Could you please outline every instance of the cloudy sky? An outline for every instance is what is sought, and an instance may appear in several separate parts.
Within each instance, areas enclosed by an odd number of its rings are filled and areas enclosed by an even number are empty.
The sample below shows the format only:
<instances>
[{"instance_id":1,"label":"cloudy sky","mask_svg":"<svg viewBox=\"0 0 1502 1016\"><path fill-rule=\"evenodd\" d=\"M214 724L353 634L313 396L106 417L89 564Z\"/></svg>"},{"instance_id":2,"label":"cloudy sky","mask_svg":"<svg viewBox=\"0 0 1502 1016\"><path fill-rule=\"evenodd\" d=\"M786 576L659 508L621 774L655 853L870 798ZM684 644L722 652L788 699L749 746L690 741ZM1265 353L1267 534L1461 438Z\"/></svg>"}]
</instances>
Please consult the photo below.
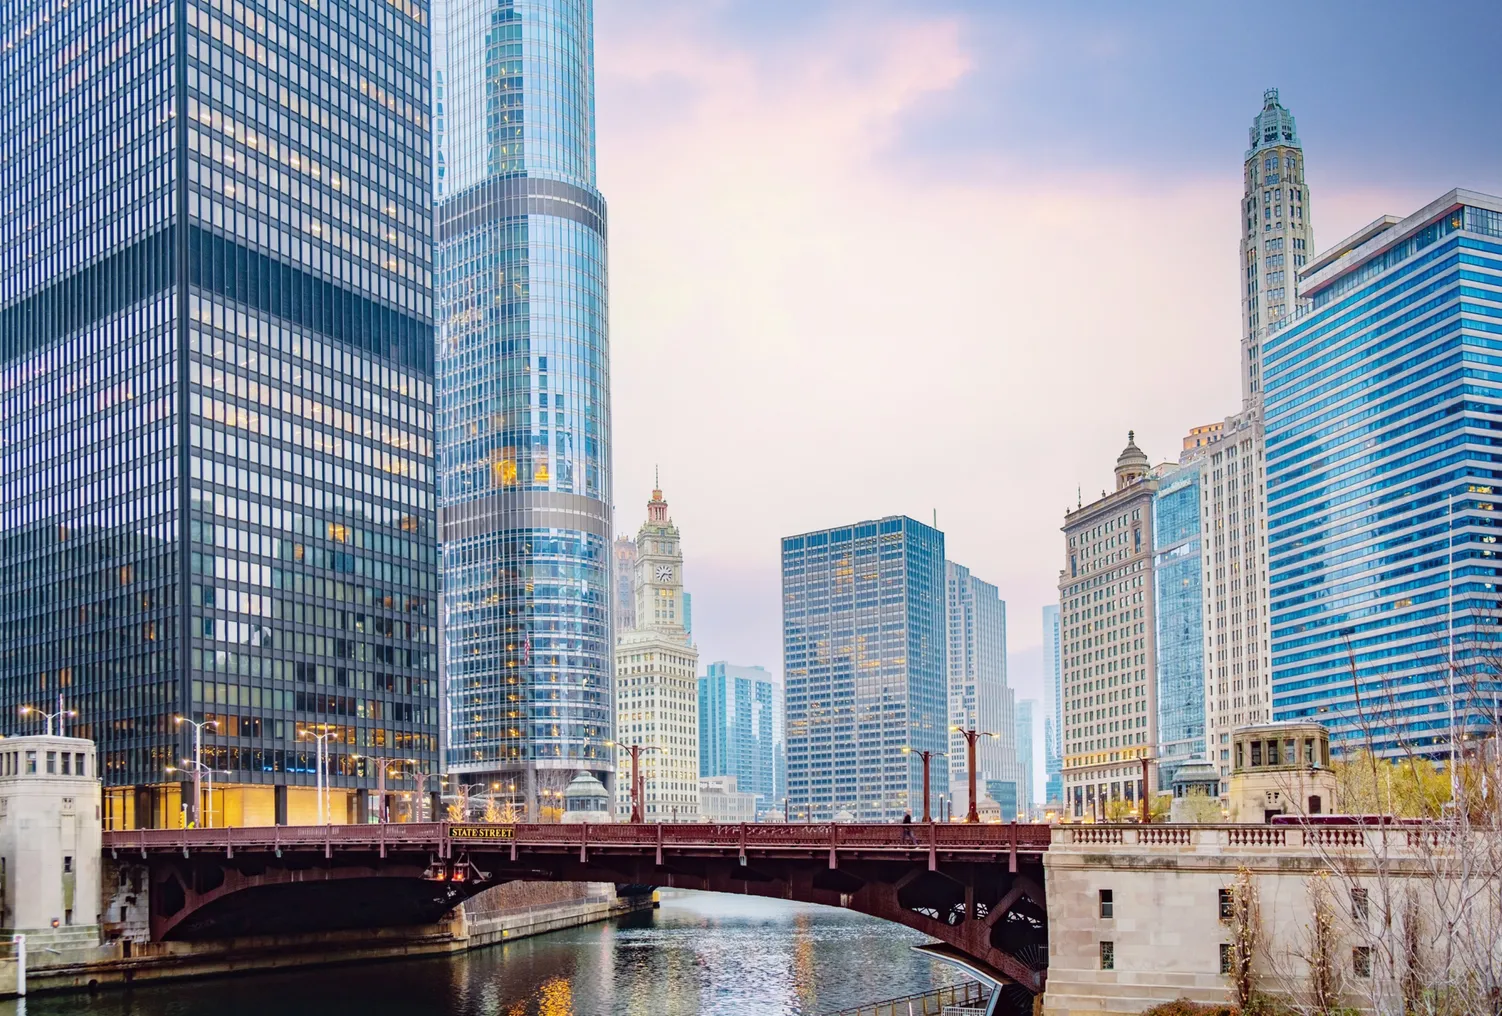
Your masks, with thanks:
<instances>
[{"instance_id":1,"label":"cloudy sky","mask_svg":"<svg viewBox=\"0 0 1502 1016\"><path fill-rule=\"evenodd\" d=\"M1055 599L1063 508L1106 487L1129 428L1155 462L1175 457L1189 427L1222 418L1239 407L1238 209L1246 134L1266 87L1279 87L1305 145L1316 247L1327 247L1383 213L1405 214L1456 185L1502 194L1502 3L1329 3L1279 8L1276 19L1228 4L859 0L596 0L600 186L609 201L617 528L634 533L644 515L655 463L682 533L701 658L780 668L779 537L893 513L939 522L951 557L998 586L1008 605L1013 685L1041 697L1041 607Z\"/></svg>"}]
</instances>

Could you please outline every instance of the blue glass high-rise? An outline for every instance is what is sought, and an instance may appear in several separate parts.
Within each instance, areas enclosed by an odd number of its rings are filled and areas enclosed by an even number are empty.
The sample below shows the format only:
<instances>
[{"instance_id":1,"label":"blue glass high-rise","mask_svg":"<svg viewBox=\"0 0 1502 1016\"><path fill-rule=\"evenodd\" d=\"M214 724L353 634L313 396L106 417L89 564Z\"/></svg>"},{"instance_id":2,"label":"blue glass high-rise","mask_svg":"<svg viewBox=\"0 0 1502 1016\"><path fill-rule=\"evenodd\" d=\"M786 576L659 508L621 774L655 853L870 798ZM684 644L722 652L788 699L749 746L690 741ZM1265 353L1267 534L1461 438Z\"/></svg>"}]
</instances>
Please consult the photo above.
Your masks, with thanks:
<instances>
[{"instance_id":1,"label":"blue glass high-rise","mask_svg":"<svg viewBox=\"0 0 1502 1016\"><path fill-rule=\"evenodd\" d=\"M606 305L606 208L596 188L592 12L590 0L441 0L435 7L437 184L439 479L445 598L448 768L470 779L497 778L534 806L541 791L560 788L582 766L613 785L611 647L610 415Z\"/></svg>"},{"instance_id":2,"label":"blue glass high-rise","mask_svg":"<svg viewBox=\"0 0 1502 1016\"><path fill-rule=\"evenodd\" d=\"M787 794L791 819L829 820L845 811L859 820L894 821L916 805L921 814L921 766L901 749L944 751L947 744L947 704L944 533L906 517L889 517L786 538L782 542L783 618L787 740ZM934 764L930 776L930 792L935 802L948 784L943 765Z\"/></svg>"},{"instance_id":3,"label":"blue glass high-rise","mask_svg":"<svg viewBox=\"0 0 1502 1016\"><path fill-rule=\"evenodd\" d=\"M1062 803L1063 797L1062 764L1063 760L1062 637L1059 605L1043 606L1044 670L1045 697L1044 709L1045 771L1046 775L1045 804Z\"/></svg>"},{"instance_id":4,"label":"blue glass high-rise","mask_svg":"<svg viewBox=\"0 0 1502 1016\"><path fill-rule=\"evenodd\" d=\"M782 807L781 769L784 739L783 722L783 690L780 682L761 666L739 666L721 661L710 663L698 681L699 747L699 777L736 776L738 791L756 794L758 814Z\"/></svg>"},{"instance_id":5,"label":"blue glass high-rise","mask_svg":"<svg viewBox=\"0 0 1502 1016\"><path fill-rule=\"evenodd\" d=\"M1494 675L1502 553L1497 547L1502 481L1493 435L1502 429L1502 376L1494 366L1502 344L1502 199L1455 190L1403 220L1381 219L1310 265L1299 289L1309 307L1263 336L1274 720L1316 718L1329 726L1336 751L1368 747L1382 753L1444 754L1465 733L1490 729L1501 687Z\"/></svg>"},{"instance_id":6,"label":"blue glass high-rise","mask_svg":"<svg viewBox=\"0 0 1502 1016\"><path fill-rule=\"evenodd\" d=\"M1158 786L1168 787L1178 769L1191 757L1206 755L1205 717L1203 596L1201 522L1202 466L1193 462L1166 476L1154 496L1153 525L1157 696Z\"/></svg>"},{"instance_id":7,"label":"blue glass high-rise","mask_svg":"<svg viewBox=\"0 0 1502 1016\"><path fill-rule=\"evenodd\" d=\"M6 5L0 63L0 373L1 713L12 718L21 704L77 711L71 732L97 740L109 825L312 822L317 814L312 733L329 732L335 821L368 817L375 778L370 756L402 757L431 770L437 763L437 582L431 450L432 372L429 27L425 2L294 5L253 0L79 0L63 5L26 0ZM195 815L185 766L225 770L205 814ZM201 760L178 717L207 723Z\"/></svg>"}]
</instances>

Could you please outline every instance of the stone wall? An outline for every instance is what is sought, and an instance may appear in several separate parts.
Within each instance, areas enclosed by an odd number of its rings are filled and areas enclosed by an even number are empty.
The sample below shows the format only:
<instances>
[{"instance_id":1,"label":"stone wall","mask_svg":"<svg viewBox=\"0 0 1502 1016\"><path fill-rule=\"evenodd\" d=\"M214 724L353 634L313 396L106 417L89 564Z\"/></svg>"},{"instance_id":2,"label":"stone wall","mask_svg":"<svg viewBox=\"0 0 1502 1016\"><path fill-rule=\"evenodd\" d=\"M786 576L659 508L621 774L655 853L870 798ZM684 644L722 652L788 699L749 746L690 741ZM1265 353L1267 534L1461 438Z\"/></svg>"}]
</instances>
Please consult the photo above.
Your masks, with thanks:
<instances>
[{"instance_id":1,"label":"stone wall","mask_svg":"<svg viewBox=\"0 0 1502 1016\"><path fill-rule=\"evenodd\" d=\"M1247 871L1259 898L1260 942L1253 965L1262 993L1287 996L1301 994L1307 985L1309 933L1313 915L1311 880L1324 873L1334 918L1336 945L1330 953L1346 985L1345 1003L1361 1013L1374 981L1361 975L1355 951L1377 934L1379 889L1371 888L1369 913L1358 914L1352 892L1376 883L1378 857L1386 884L1425 877L1422 861L1409 847L1408 829L1277 826L1077 826L1056 826L1045 863L1049 917L1049 970L1043 1011L1050 1016L1101 1016L1142 1012L1153 1005L1182 998L1201 1003L1225 1003L1230 997L1230 979L1222 970L1222 947L1233 942L1232 921L1224 916L1222 892L1232 889L1241 870Z\"/></svg>"}]
</instances>

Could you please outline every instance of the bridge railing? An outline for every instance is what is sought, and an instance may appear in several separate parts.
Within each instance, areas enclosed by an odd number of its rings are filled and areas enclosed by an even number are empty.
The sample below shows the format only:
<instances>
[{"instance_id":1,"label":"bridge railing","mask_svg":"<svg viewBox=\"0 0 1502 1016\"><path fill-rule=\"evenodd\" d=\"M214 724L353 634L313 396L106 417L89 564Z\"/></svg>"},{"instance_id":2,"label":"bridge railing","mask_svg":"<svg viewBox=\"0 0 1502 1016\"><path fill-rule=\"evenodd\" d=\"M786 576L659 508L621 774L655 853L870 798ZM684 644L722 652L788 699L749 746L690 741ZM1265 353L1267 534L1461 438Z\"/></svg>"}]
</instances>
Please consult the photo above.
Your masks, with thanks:
<instances>
[{"instance_id":1,"label":"bridge railing","mask_svg":"<svg viewBox=\"0 0 1502 1016\"><path fill-rule=\"evenodd\" d=\"M986 989L978 982L970 981L958 985L946 986L927 992L909 995L844 1010L829 1016L917 1016L922 1013L931 1016L958 1011L980 1012L988 997Z\"/></svg>"},{"instance_id":2,"label":"bridge railing","mask_svg":"<svg viewBox=\"0 0 1502 1016\"><path fill-rule=\"evenodd\" d=\"M156 851L178 849L298 849L437 848L441 843L482 841L496 848L504 844L532 847L603 847L765 850L769 849L918 850L1040 851L1049 848L1050 827L1030 825L888 824L589 824L386 823L349 825L119 830L104 833L105 848Z\"/></svg>"}]
</instances>

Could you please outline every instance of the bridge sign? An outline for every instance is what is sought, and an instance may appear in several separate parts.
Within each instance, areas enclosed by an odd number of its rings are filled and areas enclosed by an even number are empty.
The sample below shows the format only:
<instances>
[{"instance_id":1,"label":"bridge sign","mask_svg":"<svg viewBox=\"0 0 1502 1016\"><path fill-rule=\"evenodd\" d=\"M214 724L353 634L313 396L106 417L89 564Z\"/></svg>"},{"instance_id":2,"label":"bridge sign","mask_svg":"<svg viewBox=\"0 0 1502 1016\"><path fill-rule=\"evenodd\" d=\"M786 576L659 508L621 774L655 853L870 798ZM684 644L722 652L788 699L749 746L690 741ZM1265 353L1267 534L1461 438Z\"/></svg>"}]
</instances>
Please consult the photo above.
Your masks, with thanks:
<instances>
[{"instance_id":1,"label":"bridge sign","mask_svg":"<svg viewBox=\"0 0 1502 1016\"><path fill-rule=\"evenodd\" d=\"M454 840L511 840L515 838L515 831L514 826L506 825L451 825L449 829L449 839Z\"/></svg>"}]
</instances>

